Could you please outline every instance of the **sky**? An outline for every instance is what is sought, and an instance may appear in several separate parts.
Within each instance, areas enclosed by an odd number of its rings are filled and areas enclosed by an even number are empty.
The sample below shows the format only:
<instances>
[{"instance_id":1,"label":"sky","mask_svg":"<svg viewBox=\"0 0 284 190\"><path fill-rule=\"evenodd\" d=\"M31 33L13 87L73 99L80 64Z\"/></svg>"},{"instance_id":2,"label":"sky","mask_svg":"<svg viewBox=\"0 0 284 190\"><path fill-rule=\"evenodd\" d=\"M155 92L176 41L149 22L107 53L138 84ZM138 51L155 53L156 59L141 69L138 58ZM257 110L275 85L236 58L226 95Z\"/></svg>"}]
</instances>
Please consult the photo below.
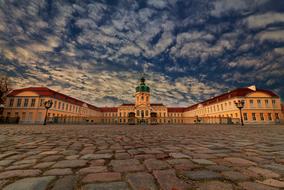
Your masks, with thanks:
<instances>
[{"instance_id":1,"label":"sky","mask_svg":"<svg viewBox=\"0 0 284 190\"><path fill-rule=\"evenodd\" d=\"M146 82L151 88L151 102L156 103L163 103L169 106L188 106L201 101L236 88L254 85L260 88L273 90L284 99L284 0L83 0L30 0L26 1L16 0L0 0L0 73L9 76L14 88L20 88L32 86L46 86L55 90L98 106L114 106L124 103L134 102L135 87L139 84L140 77L145 72Z\"/></svg>"}]
</instances>

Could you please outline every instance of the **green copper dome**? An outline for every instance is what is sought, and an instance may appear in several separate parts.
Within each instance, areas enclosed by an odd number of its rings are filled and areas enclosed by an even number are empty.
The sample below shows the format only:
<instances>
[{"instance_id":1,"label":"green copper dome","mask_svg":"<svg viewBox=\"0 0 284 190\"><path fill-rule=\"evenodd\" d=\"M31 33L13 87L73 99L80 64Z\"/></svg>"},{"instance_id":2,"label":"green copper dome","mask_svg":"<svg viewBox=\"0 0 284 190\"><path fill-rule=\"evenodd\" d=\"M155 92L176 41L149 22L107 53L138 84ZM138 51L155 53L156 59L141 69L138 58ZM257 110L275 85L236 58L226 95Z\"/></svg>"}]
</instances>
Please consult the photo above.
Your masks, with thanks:
<instances>
[{"instance_id":1,"label":"green copper dome","mask_svg":"<svg viewBox=\"0 0 284 190\"><path fill-rule=\"evenodd\" d=\"M142 76L140 85L136 87L136 92L150 92L150 88L145 84L145 78L143 77Z\"/></svg>"}]
</instances>

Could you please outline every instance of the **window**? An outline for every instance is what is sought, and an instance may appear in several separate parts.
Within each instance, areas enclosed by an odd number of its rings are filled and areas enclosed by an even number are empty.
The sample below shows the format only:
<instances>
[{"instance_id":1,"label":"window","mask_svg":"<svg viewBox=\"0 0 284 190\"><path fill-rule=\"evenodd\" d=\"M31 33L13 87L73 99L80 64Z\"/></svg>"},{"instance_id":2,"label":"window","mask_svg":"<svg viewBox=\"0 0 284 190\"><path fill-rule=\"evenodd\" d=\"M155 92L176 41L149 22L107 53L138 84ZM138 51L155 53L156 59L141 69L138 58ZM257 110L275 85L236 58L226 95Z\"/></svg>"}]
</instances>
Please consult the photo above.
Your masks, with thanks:
<instances>
[{"instance_id":1,"label":"window","mask_svg":"<svg viewBox=\"0 0 284 190\"><path fill-rule=\"evenodd\" d=\"M221 110L223 110L223 104L221 104Z\"/></svg>"},{"instance_id":2,"label":"window","mask_svg":"<svg viewBox=\"0 0 284 190\"><path fill-rule=\"evenodd\" d=\"M142 102L144 100L144 96L142 96L141 98Z\"/></svg>"},{"instance_id":3,"label":"window","mask_svg":"<svg viewBox=\"0 0 284 190\"><path fill-rule=\"evenodd\" d=\"M35 107L35 103L36 99L32 99L31 102L31 107Z\"/></svg>"},{"instance_id":4,"label":"window","mask_svg":"<svg viewBox=\"0 0 284 190\"><path fill-rule=\"evenodd\" d=\"M68 111L68 108L69 104L66 104L66 111Z\"/></svg>"},{"instance_id":5,"label":"window","mask_svg":"<svg viewBox=\"0 0 284 190\"><path fill-rule=\"evenodd\" d=\"M279 120L279 114L277 113L275 113L275 119L278 120Z\"/></svg>"},{"instance_id":6,"label":"window","mask_svg":"<svg viewBox=\"0 0 284 190\"><path fill-rule=\"evenodd\" d=\"M13 107L14 103L14 99L12 99L14 98L10 99L9 106L12 107Z\"/></svg>"},{"instance_id":7,"label":"window","mask_svg":"<svg viewBox=\"0 0 284 190\"><path fill-rule=\"evenodd\" d=\"M255 122L256 118L256 114L254 113L252 113L252 118Z\"/></svg>"},{"instance_id":8,"label":"window","mask_svg":"<svg viewBox=\"0 0 284 190\"><path fill-rule=\"evenodd\" d=\"M260 118L263 122L264 120L264 114L262 113L260 113Z\"/></svg>"},{"instance_id":9,"label":"window","mask_svg":"<svg viewBox=\"0 0 284 190\"><path fill-rule=\"evenodd\" d=\"M136 112L137 116L140 116L140 111L139 110L136 111L137 113Z\"/></svg>"},{"instance_id":10,"label":"window","mask_svg":"<svg viewBox=\"0 0 284 190\"><path fill-rule=\"evenodd\" d=\"M58 105L58 109L62 108L61 107L61 102L59 102Z\"/></svg>"},{"instance_id":11,"label":"window","mask_svg":"<svg viewBox=\"0 0 284 190\"><path fill-rule=\"evenodd\" d=\"M254 101L252 100L250 100L250 107L253 108L254 107L253 103L254 105Z\"/></svg>"},{"instance_id":12,"label":"window","mask_svg":"<svg viewBox=\"0 0 284 190\"><path fill-rule=\"evenodd\" d=\"M22 115L22 120L26 120L26 112L23 112Z\"/></svg>"},{"instance_id":13,"label":"window","mask_svg":"<svg viewBox=\"0 0 284 190\"><path fill-rule=\"evenodd\" d=\"M21 107L21 99L18 99L17 102L17 107Z\"/></svg>"},{"instance_id":14,"label":"window","mask_svg":"<svg viewBox=\"0 0 284 190\"><path fill-rule=\"evenodd\" d=\"M269 101L267 100L265 100L265 103L266 107L269 107Z\"/></svg>"},{"instance_id":15,"label":"window","mask_svg":"<svg viewBox=\"0 0 284 190\"><path fill-rule=\"evenodd\" d=\"M15 112L15 117L19 117L19 112Z\"/></svg>"},{"instance_id":16,"label":"window","mask_svg":"<svg viewBox=\"0 0 284 190\"><path fill-rule=\"evenodd\" d=\"M272 114L270 113L268 113L268 120L270 120L271 122L272 118Z\"/></svg>"},{"instance_id":17,"label":"window","mask_svg":"<svg viewBox=\"0 0 284 190\"><path fill-rule=\"evenodd\" d=\"M64 110L64 103L62 103L62 110Z\"/></svg>"},{"instance_id":18,"label":"window","mask_svg":"<svg viewBox=\"0 0 284 190\"><path fill-rule=\"evenodd\" d=\"M26 98L25 100L24 98L24 107L28 107L28 100L30 100Z\"/></svg>"},{"instance_id":19,"label":"window","mask_svg":"<svg viewBox=\"0 0 284 190\"><path fill-rule=\"evenodd\" d=\"M145 114L147 117L149 113L147 109Z\"/></svg>"},{"instance_id":20,"label":"window","mask_svg":"<svg viewBox=\"0 0 284 190\"><path fill-rule=\"evenodd\" d=\"M261 100L257 100L258 107L261 107Z\"/></svg>"},{"instance_id":21,"label":"window","mask_svg":"<svg viewBox=\"0 0 284 190\"><path fill-rule=\"evenodd\" d=\"M272 106L275 107L276 105L276 101L274 100L272 100Z\"/></svg>"},{"instance_id":22,"label":"window","mask_svg":"<svg viewBox=\"0 0 284 190\"><path fill-rule=\"evenodd\" d=\"M57 105L57 101L54 101L54 109L56 109Z\"/></svg>"},{"instance_id":23,"label":"window","mask_svg":"<svg viewBox=\"0 0 284 190\"><path fill-rule=\"evenodd\" d=\"M44 105L44 99L40 99L40 107L43 107Z\"/></svg>"},{"instance_id":24,"label":"window","mask_svg":"<svg viewBox=\"0 0 284 190\"><path fill-rule=\"evenodd\" d=\"M247 113L244 113L243 116L244 116L244 120L248 120L248 116Z\"/></svg>"}]
</instances>

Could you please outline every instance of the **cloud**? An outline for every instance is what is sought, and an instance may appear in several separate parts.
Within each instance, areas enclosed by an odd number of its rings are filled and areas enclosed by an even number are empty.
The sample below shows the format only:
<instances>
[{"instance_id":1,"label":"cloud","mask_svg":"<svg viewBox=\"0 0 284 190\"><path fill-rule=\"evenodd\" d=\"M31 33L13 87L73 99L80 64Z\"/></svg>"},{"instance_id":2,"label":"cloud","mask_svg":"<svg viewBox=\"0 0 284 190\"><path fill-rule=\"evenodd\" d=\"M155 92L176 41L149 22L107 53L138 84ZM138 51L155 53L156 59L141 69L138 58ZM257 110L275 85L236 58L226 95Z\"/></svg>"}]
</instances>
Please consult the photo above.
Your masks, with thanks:
<instances>
[{"instance_id":1,"label":"cloud","mask_svg":"<svg viewBox=\"0 0 284 190\"><path fill-rule=\"evenodd\" d=\"M219 17L223 15L229 14L232 12L236 12L240 14L247 14L245 13L251 12L256 8L268 2L270 0L250 0L249 2L246 0L218 0L213 3L213 7L214 7L211 12L212 15L218 17Z\"/></svg>"},{"instance_id":2,"label":"cloud","mask_svg":"<svg viewBox=\"0 0 284 190\"><path fill-rule=\"evenodd\" d=\"M155 7L153 8L161 9L165 8L167 5L167 1L165 0L148 0L147 3L149 5Z\"/></svg>"},{"instance_id":3,"label":"cloud","mask_svg":"<svg viewBox=\"0 0 284 190\"><path fill-rule=\"evenodd\" d=\"M280 42L284 42L284 30L276 30L274 31L264 31L258 34L257 37L261 42L268 41Z\"/></svg>"},{"instance_id":4,"label":"cloud","mask_svg":"<svg viewBox=\"0 0 284 190\"><path fill-rule=\"evenodd\" d=\"M282 13L269 12L269 13L262 14L258 15L253 15L244 20L246 24L247 24L249 28L264 28L268 26L269 25L277 23L284 23L284 14Z\"/></svg>"},{"instance_id":5,"label":"cloud","mask_svg":"<svg viewBox=\"0 0 284 190\"><path fill-rule=\"evenodd\" d=\"M202 33L197 32L194 32L190 33L183 33L177 36L176 44L171 50L171 55L174 57L180 57L192 59L201 59L202 62L206 61L208 58L212 57L216 57L222 55L227 50L233 49L234 47L234 41L227 37L226 36L222 37L215 43L212 41L216 39L215 38L212 34L201 32Z\"/></svg>"}]
</instances>

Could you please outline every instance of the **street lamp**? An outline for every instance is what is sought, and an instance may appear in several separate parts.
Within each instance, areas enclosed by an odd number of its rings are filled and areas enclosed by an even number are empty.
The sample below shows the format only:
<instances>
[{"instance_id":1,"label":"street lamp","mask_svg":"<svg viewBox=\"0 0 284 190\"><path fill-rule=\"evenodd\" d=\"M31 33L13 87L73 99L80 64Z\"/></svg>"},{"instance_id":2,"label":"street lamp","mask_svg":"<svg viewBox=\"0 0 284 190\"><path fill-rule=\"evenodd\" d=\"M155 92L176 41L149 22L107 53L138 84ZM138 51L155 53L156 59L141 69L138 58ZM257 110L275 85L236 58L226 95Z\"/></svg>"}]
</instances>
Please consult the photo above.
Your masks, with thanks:
<instances>
[{"instance_id":1,"label":"street lamp","mask_svg":"<svg viewBox=\"0 0 284 190\"><path fill-rule=\"evenodd\" d=\"M51 108L53 104L52 100L47 100L49 101L45 101L44 104L44 105L46 109L46 113L44 123L43 125L46 125L47 118L48 110L49 109Z\"/></svg>"},{"instance_id":2,"label":"street lamp","mask_svg":"<svg viewBox=\"0 0 284 190\"><path fill-rule=\"evenodd\" d=\"M240 113L241 125L244 126L242 113L242 109L244 108L245 101L243 100L237 100L239 101L234 101L234 102L236 106L240 111Z\"/></svg>"}]
</instances>

